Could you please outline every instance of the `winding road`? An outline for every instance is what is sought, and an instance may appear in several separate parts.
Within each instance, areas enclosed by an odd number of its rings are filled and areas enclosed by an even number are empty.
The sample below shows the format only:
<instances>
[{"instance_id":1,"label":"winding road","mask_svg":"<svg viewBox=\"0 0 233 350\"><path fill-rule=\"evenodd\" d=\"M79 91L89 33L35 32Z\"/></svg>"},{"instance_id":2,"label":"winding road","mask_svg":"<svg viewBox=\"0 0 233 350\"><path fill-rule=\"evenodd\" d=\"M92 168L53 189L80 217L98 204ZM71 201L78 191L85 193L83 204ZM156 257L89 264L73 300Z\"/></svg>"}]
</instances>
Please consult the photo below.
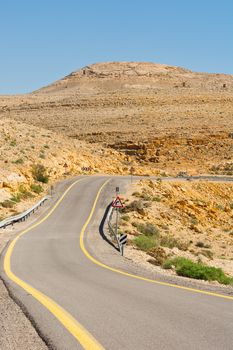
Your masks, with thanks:
<instances>
[{"instance_id":1,"label":"winding road","mask_svg":"<svg viewBox=\"0 0 233 350\"><path fill-rule=\"evenodd\" d=\"M29 315L41 335L52 349L65 350L81 349L138 350L150 349L229 350L233 349L233 296L227 296L171 285L167 283L155 283L151 280L135 276L129 267L127 259L121 257L102 237L99 232L99 225L117 186L122 189L130 181L129 177L118 177L96 176L80 178L71 184L67 183L66 190L54 206L47 211L42 218L19 234L7 247L2 257L1 274L12 293Z\"/></svg>"}]
</instances>

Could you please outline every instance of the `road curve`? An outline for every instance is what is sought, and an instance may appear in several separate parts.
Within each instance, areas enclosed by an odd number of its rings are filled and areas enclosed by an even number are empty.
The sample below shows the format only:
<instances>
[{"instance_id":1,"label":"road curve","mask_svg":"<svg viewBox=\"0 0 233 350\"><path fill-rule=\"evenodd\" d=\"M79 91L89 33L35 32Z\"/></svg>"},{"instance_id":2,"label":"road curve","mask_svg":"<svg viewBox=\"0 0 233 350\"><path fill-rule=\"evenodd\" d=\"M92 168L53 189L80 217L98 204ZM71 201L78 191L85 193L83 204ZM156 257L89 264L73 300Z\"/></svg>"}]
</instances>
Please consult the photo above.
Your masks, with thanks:
<instances>
[{"instance_id":1,"label":"road curve","mask_svg":"<svg viewBox=\"0 0 233 350\"><path fill-rule=\"evenodd\" d=\"M51 348L72 350L85 348L90 349L134 350L153 349L224 349L232 349L233 339L233 299L226 299L211 295L207 295L147 282L119 274L95 264L84 253L80 243L80 234L84 235L84 245L91 254L99 254L104 261L112 249L94 229L103 215L107 203L111 200L116 185L124 186L128 179L115 178L109 181L100 194L101 189L108 177L86 177L72 186L50 212L38 223L34 224L33 228L19 237L8 249L2 259L5 263L5 271L0 272L8 284L11 291L27 311L40 332ZM125 265L120 256L113 253L113 259L118 259L117 264Z\"/></svg>"}]
</instances>

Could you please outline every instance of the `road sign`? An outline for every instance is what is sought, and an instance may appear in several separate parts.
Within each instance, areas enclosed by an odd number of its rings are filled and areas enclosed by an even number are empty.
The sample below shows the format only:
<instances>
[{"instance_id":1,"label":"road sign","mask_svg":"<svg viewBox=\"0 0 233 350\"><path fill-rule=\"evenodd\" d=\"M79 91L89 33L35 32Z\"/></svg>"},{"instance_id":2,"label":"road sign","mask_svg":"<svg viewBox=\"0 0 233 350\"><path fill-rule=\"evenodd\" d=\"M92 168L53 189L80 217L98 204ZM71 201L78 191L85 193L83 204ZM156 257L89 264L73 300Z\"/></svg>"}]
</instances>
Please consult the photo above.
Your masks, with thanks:
<instances>
[{"instance_id":1,"label":"road sign","mask_svg":"<svg viewBox=\"0 0 233 350\"><path fill-rule=\"evenodd\" d=\"M127 242L127 234L121 234L119 238L119 242L121 245L125 245Z\"/></svg>"},{"instance_id":2,"label":"road sign","mask_svg":"<svg viewBox=\"0 0 233 350\"><path fill-rule=\"evenodd\" d=\"M117 198L112 202L112 207L115 208L123 208L123 205L119 196L115 197Z\"/></svg>"}]
</instances>

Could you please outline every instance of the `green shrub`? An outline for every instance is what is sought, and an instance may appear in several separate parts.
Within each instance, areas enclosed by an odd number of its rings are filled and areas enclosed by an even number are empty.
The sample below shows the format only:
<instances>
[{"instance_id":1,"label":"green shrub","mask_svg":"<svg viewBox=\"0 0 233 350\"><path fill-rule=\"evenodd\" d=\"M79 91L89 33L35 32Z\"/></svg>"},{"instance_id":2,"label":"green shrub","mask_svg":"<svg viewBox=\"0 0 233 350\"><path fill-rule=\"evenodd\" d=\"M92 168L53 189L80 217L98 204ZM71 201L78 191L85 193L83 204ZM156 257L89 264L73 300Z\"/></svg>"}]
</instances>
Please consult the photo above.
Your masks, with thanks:
<instances>
[{"instance_id":1,"label":"green shrub","mask_svg":"<svg viewBox=\"0 0 233 350\"><path fill-rule=\"evenodd\" d=\"M49 179L49 176L47 175L47 171L45 167L41 164L34 164L32 168L32 174L34 179L40 182L44 183L48 183Z\"/></svg>"},{"instance_id":2,"label":"green shrub","mask_svg":"<svg viewBox=\"0 0 233 350\"><path fill-rule=\"evenodd\" d=\"M134 242L136 246L140 249L144 251L148 251L153 248L157 245L157 241L155 236L152 236L140 235L134 239Z\"/></svg>"},{"instance_id":3,"label":"green shrub","mask_svg":"<svg viewBox=\"0 0 233 350\"><path fill-rule=\"evenodd\" d=\"M41 194L39 193L43 192L43 189L41 185L34 184L33 183L30 187L33 192L37 194Z\"/></svg>"},{"instance_id":4,"label":"green shrub","mask_svg":"<svg viewBox=\"0 0 233 350\"><path fill-rule=\"evenodd\" d=\"M17 193L13 195L10 199L12 201L16 203L19 203L21 200L21 194L19 193Z\"/></svg>"},{"instance_id":5,"label":"green shrub","mask_svg":"<svg viewBox=\"0 0 233 350\"><path fill-rule=\"evenodd\" d=\"M141 223L137 224L137 227L136 225L138 231L142 233L146 236L157 236L158 238L159 234L159 231L157 227L151 223L147 222L145 223Z\"/></svg>"},{"instance_id":6,"label":"green shrub","mask_svg":"<svg viewBox=\"0 0 233 350\"><path fill-rule=\"evenodd\" d=\"M32 198L35 196L22 185L19 187L19 194L21 198L21 199L25 199Z\"/></svg>"},{"instance_id":7,"label":"green shrub","mask_svg":"<svg viewBox=\"0 0 233 350\"><path fill-rule=\"evenodd\" d=\"M233 278L231 277L226 276L222 269L208 266L200 263L196 263L188 259L181 257L176 257L178 258L169 259L164 262L163 267L163 268L168 269L170 269L173 265L175 268L175 270L178 275L191 278L204 280L211 281L213 280L223 284L233 284Z\"/></svg>"}]
</instances>

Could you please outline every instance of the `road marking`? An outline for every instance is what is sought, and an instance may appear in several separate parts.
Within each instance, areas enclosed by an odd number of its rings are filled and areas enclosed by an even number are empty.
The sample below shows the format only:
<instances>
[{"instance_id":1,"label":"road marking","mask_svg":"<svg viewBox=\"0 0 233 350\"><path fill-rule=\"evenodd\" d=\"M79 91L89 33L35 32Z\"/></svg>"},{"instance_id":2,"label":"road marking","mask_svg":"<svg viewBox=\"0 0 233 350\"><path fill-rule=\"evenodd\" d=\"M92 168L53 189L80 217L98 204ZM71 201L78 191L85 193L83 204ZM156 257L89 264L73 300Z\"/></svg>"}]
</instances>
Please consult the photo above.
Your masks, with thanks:
<instances>
[{"instance_id":1,"label":"road marking","mask_svg":"<svg viewBox=\"0 0 233 350\"><path fill-rule=\"evenodd\" d=\"M101 267L125 276L141 280L152 283L166 286L184 290L197 293L204 294L221 298L231 300L233 300L233 297L221 294L206 291L188 287L182 286L177 285L170 283L154 280L147 278L128 273L124 271L111 267L99 261L92 256L87 250L84 243L84 234L87 227L92 217L98 200L101 192L105 185L111 180L107 180L101 187L98 192L93 205L92 209L88 218L81 231L80 238L80 246L83 252L89 260L90 260L95 264L101 266Z\"/></svg>"},{"instance_id":2,"label":"road marking","mask_svg":"<svg viewBox=\"0 0 233 350\"><path fill-rule=\"evenodd\" d=\"M76 181L71 185L68 188L61 197L52 208L45 217L38 222L27 229L18 234L15 238L10 244L5 255L4 260L4 269L7 276L14 282L30 294L52 313L63 325L78 341L84 349L93 350L105 350L92 335L75 319L65 310L58 304L46 295L36 289L16 276L11 269L11 257L15 246L19 238L48 219L55 210L63 200L66 195L72 188L76 184L85 179L81 179Z\"/></svg>"}]
</instances>

